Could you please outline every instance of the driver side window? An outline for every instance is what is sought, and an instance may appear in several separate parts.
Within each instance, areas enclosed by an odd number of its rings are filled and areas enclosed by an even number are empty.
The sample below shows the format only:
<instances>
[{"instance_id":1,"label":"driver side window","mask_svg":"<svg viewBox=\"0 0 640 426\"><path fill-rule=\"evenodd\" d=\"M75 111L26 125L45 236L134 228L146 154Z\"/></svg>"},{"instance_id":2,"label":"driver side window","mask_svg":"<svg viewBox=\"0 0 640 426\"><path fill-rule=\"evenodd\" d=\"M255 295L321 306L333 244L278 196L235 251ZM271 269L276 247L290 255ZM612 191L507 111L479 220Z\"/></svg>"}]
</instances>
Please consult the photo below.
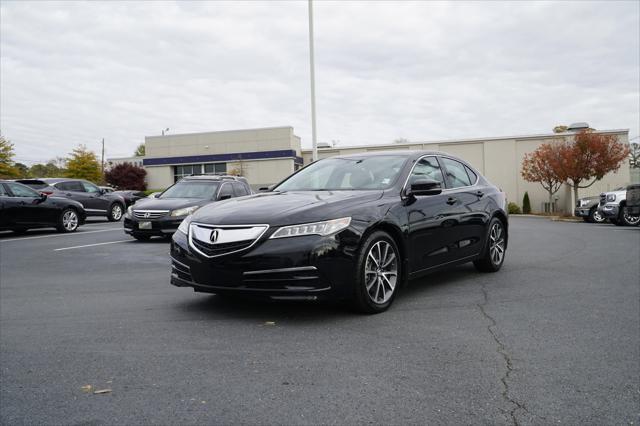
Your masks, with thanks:
<instances>
[{"instance_id":1,"label":"driver side window","mask_svg":"<svg viewBox=\"0 0 640 426\"><path fill-rule=\"evenodd\" d=\"M96 193L100 192L99 188L96 186L90 183L86 182L82 182L82 185L87 193Z\"/></svg>"},{"instance_id":2,"label":"driver side window","mask_svg":"<svg viewBox=\"0 0 640 426\"><path fill-rule=\"evenodd\" d=\"M444 189L444 178L436 157L425 157L420 159L414 168L410 179L410 183L418 179L426 179L433 180L439 182Z\"/></svg>"}]
</instances>

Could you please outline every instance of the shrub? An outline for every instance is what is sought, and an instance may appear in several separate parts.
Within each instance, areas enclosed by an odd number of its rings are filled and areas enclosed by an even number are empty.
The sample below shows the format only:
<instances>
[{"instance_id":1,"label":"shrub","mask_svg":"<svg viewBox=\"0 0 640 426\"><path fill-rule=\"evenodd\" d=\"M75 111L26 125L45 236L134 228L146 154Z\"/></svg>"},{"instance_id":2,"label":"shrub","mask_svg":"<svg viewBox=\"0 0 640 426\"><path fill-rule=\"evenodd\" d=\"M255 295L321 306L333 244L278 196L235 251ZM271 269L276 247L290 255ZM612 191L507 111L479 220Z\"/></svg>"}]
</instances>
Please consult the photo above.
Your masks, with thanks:
<instances>
[{"instance_id":1,"label":"shrub","mask_svg":"<svg viewBox=\"0 0 640 426\"><path fill-rule=\"evenodd\" d=\"M511 214L521 214L521 212L520 208L516 203L512 202L511 201L508 205L508 213Z\"/></svg>"},{"instance_id":2,"label":"shrub","mask_svg":"<svg viewBox=\"0 0 640 426\"><path fill-rule=\"evenodd\" d=\"M528 192L525 192L523 199L523 203L522 212L525 214L530 214L531 212L531 206L529 197Z\"/></svg>"},{"instance_id":3,"label":"shrub","mask_svg":"<svg viewBox=\"0 0 640 426\"><path fill-rule=\"evenodd\" d=\"M146 171L142 168L129 163L123 163L117 165L105 173L105 178L107 182L118 189L137 190L141 191L146 189L146 185L145 181Z\"/></svg>"}]
</instances>

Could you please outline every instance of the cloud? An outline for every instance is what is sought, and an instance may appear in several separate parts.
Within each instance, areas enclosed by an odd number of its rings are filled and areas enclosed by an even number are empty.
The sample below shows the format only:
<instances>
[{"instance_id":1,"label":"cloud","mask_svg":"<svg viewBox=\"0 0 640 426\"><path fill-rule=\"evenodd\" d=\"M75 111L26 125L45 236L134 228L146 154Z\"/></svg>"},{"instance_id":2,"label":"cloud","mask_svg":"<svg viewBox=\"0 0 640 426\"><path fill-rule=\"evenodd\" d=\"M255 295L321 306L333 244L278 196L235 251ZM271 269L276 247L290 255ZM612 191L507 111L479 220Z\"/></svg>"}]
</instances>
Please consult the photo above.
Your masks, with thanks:
<instances>
[{"instance_id":1,"label":"cloud","mask_svg":"<svg viewBox=\"0 0 640 426\"><path fill-rule=\"evenodd\" d=\"M638 135L640 124L639 4L635 2L489 2L315 2L315 28L318 128L319 140L339 140L342 145L389 142L401 136L416 141L549 132L554 125L586 120L595 128L631 128L631 136ZM17 159L40 161L67 153L81 142L98 152L102 136L106 139L107 156L129 156L139 142L167 127L175 133L284 125L292 125L306 147L311 144L307 18L306 2L50 2L3 2L0 7L0 124L2 133L16 144Z\"/></svg>"}]
</instances>

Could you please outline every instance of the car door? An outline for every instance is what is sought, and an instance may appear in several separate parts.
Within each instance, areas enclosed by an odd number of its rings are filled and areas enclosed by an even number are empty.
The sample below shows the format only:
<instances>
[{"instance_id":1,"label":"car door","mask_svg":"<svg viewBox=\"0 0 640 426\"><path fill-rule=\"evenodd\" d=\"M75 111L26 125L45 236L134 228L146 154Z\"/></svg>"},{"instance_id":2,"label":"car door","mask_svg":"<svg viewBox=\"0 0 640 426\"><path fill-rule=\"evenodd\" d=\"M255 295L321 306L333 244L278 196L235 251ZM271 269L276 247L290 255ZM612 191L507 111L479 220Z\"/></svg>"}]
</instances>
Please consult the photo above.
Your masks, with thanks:
<instances>
[{"instance_id":1,"label":"car door","mask_svg":"<svg viewBox=\"0 0 640 426\"><path fill-rule=\"evenodd\" d=\"M38 192L22 184L7 181L6 186L13 202L12 212L14 224L20 226L34 225L51 223L50 217L51 213L47 207L42 205L42 198Z\"/></svg>"},{"instance_id":2,"label":"car door","mask_svg":"<svg viewBox=\"0 0 640 426\"><path fill-rule=\"evenodd\" d=\"M443 193L436 195L410 197L405 204L409 236L409 246L410 272L413 273L432 268L446 262L449 249L447 235L451 226L451 221L447 214L447 195ZM413 181L421 179L430 179L440 182L444 189L445 184L444 177L439 164L435 156L425 156L417 161L407 181L405 189L410 187Z\"/></svg>"},{"instance_id":3,"label":"car door","mask_svg":"<svg viewBox=\"0 0 640 426\"><path fill-rule=\"evenodd\" d=\"M108 210L110 201L103 196L103 193L98 186L86 181L80 181L81 184L86 194L86 208L91 209L95 211L100 211L105 212Z\"/></svg>"},{"instance_id":4,"label":"car door","mask_svg":"<svg viewBox=\"0 0 640 426\"><path fill-rule=\"evenodd\" d=\"M456 222L456 226L452 228L448 236L450 248L448 261L453 261L474 255L480 252L483 243L486 218L485 206L487 201L484 193L476 184L478 177L473 171L462 163L454 159L443 156L439 158L444 173L447 186L447 203L450 215Z\"/></svg>"},{"instance_id":5,"label":"car door","mask_svg":"<svg viewBox=\"0 0 640 426\"><path fill-rule=\"evenodd\" d=\"M15 199L16 198L10 196L7 189L3 183L0 183L0 229L9 228L14 226L15 218L19 200Z\"/></svg>"},{"instance_id":6,"label":"car door","mask_svg":"<svg viewBox=\"0 0 640 426\"><path fill-rule=\"evenodd\" d=\"M62 196L69 198L75 201L79 202L89 211L88 203L89 197L80 181L74 180L67 181L59 182L53 185L56 189L60 191Z\"/></svg>"}]
</instances>

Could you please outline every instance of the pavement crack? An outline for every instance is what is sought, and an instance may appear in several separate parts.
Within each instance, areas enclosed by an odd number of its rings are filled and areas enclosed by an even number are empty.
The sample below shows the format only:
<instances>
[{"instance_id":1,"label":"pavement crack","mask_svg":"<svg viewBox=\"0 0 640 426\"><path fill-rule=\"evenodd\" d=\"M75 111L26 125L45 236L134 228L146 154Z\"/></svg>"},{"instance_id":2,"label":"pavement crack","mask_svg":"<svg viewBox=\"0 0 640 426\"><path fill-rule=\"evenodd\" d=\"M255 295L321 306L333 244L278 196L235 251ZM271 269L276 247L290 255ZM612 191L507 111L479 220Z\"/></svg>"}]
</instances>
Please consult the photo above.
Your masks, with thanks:
<instances>
[{"instance_id":1,"label":"pavement crack","mask_svg":"<svg viewBox=\"0 0 640 426\"><path fill-rule=\"evenodd\" d=\"M497 346L496 350L502 357L505 363L505 371L500 380L503 387L502 396L506 403L512 407L509 411L501 410L508 420L510 420L514 426L519 426L519 422L516 415L517 410L521 410L529 414L531 414L524 403L519 402L514 398L510 396L509 378L514 369L512 360L510 355L507 351L504 344L500 339L496 331L497 327L497 323L495 319L486 312L485 308L488 302L488 294L484 283L480 283L483 299L482 303L476 304L480 312L489 322L487 329L495 342Z\"/></svg>"}]
</instances>

